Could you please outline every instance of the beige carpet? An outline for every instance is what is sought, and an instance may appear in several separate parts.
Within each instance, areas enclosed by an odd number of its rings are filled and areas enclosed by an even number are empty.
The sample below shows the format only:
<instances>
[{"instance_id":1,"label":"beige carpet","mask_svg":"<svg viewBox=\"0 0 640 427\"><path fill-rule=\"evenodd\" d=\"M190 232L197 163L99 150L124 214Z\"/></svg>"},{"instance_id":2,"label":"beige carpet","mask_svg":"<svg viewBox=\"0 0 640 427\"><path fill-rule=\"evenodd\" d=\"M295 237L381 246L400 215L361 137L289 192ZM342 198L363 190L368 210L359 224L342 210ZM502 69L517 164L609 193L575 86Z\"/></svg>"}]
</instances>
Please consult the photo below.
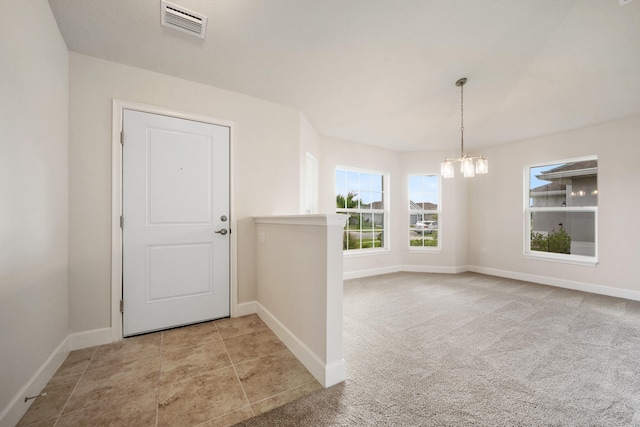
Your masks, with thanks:
<instances>
[{"instance_id":1,"label":"beige carpet","mask_svg":"<svg viewBox=\"0 0 640 427\"><path fill-rule=\"evenodd\" d=\"M471 273L452 275L398 273L345 282L344 338L347 379L344 383L312 394L245 422L244 426L616 426L640 425L640 302L630 301Z\"/></svg>"}]
</instances>

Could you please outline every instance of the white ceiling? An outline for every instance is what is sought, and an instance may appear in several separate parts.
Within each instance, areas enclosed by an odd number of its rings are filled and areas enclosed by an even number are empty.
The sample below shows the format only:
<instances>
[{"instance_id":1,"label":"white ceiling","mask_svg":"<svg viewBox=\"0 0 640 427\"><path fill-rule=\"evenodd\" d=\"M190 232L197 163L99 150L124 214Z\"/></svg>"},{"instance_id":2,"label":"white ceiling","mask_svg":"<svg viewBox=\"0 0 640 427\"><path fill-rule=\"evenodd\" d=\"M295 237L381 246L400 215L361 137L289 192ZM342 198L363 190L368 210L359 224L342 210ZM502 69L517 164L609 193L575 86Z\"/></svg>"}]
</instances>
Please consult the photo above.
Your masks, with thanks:
<instances>
[{"instance_id":1,"label":"white ceiling","mask_svg":"<svg viewBox=\"0 0 640 427\"><path fill-rule=\"evenodd\" d=\"M460 93L454 82L461 77L470 78L465 88L465 146L469 152L491 145L559 132L640 114L640 0L620 6L618 0L214 0L176 0L172 2L209 17L205 40L160 26L160 0L48 0L69 50L262 98L300 109L320 134L403 151L459 149Z\"/></svg>"}]
</instances>

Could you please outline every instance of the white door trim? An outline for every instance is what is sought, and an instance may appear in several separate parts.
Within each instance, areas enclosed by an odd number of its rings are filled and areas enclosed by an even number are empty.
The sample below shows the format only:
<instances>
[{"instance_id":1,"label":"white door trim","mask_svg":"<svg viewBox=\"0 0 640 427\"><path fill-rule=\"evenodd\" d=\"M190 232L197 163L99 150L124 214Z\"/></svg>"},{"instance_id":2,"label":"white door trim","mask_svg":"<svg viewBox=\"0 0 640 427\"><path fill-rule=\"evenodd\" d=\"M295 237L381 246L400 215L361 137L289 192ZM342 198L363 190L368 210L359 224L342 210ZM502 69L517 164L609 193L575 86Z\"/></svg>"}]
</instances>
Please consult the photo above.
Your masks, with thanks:
<instances>
[{"instance_id":1,"label":"white door trim","mask_svg":"<svg viewBox=\"0 0 640 427\"><path fill-rule=\"evenodd\" d=\"M112 108L112 192L111 239L111 331L112 341L120 341L123 337L122 322L122 315L120 311L120 301L122 297L122 231L120 227L120 217L122 213L122 146L120 142L120 138L123 122L123 110L127 109L224 126L230 127L230 227L232 231L230 235L230 287L230 313L232 317L237 317L237 222L235 205L236 173L236 123L228 120L127 101L117 99L113 99Z\"/></svg>"}]
</instances>

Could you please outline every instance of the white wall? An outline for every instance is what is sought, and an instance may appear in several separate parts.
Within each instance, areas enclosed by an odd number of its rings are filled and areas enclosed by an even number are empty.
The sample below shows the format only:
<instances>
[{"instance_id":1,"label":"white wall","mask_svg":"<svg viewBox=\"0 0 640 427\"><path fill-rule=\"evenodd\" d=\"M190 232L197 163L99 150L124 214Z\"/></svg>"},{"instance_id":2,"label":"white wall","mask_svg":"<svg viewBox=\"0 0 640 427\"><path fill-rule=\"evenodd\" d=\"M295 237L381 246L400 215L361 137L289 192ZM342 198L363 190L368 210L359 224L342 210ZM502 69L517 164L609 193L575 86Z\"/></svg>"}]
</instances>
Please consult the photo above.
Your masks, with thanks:
<instances>
[{"instance_id":1,"label":"white wall","mask_svg":"<svg viewBox=\"0 0 640 427\"><path fill-rule=\"evenodd\" d=\"M344 271L346 277L401 269L417 271L463 271L467 267L490 274L506 275L565 286L576 286L582 289L630 298L640 298L640 244L640 228L635 226L640 208L640 199L637 195L640 172L636 162L640 155L640 117L628 119L530 140L517 142L483 150L490 163L490 173L467 180L459 176L442 182L442 251L438 253L409 252L404 231L408 228L406 200L408 175L416 173L438 173L440 162L446 153L430 152L400 153L346 141L322 137L320 171L320 212L325 213L335 212L335 167L339 165L390 172L391 178L392 239L389 253L383 255L345 256ZM592 267L527 259L523 258L523 183L525 166L534 163L548 162L597 154L599 161L598 189L599 193L598 223L599 227L599 265ZM486 249L486 255L481 254L482 247Z\"/></svg>"},{"instance_id":2,"label":"white wall","mask_svg":"<svg viewBox=\"0 0 640 427\"><path fill-rule=\"evenodd\" d=\"M399 178L401 171L398 153L392 151L353 142L324 137L321 138L321 151L319 163L319 212L325 214L335 213L336 206L335 197L335 176L336 166L342 166L388 173L390 178L390 187L385 189L387 200L393 213L390 218L391 237L388 243L390 250L386 252L378 252L366 255L344 255L344 272L346 276L360 272L376 270L380 272L395 268L401 264L401 254L402 240L401 233L394 232L402 227L402 216L394 214L401 209L399 204L403 200L401 180Z\"/></svg>"},{"instance_id":3,"label":"white wall","mask_svg":"<svg viewBox=\"0 0 640 427\"><path fill-rule=\"evenodd\" d=\"M556 279L597 285L612 289L640 291L640 227L638 227L640 170L637 163L640 158L640 117L637 117L573 131L501 146L486 150L482 153L490 160L490 170L488 175L470 181L469 242L469 260L471 265L486 269L548 277ZM523 255L524 236L523 231L523 191L524 167L532 163L548 162L590 155L598 155L598 225L599 265L592 267L525 259ZM481 247L488 249L486 255L481 255Z\"/></svg>"},{"instance_id":4,"label":"white wall","mask_svg":"<svg viewBox=\"0 0 640 427\"><path fill-rule=\"evenodd\" d=\"M316 378L326 388L344 380L345 374L342 345L343 291L342 269L343 261L341 245L344 220L341 215L331 214L327 215L309 215L264 217L256 218L258 238L256 238L258 283L257 295L258 313Z\"/></svg>"},{"instance_id":5,"label":"white wall","mask_svg":"<svg viewBox=\"0 0 640 427\"><path fill-rule=\"evenodd\" d=\"M2 76L0 82L0 344L0 414L68 335L68 255L67 251L68 205L67 143L68 139L68 52L47 2L41 1L27 1L16 5L18 13L0 13L0 52ZM6 12L10 4L3 4Z\"/></svg>"},{"instance_id":6,"label":"white wall","mask_svg":"<svg viewBox=\"0 0 640 427\"><path fill-rule=\"evenodd\" d=\"M320 176L320 213L335 213L335 171L337 166L343 166L385 172L390 174L390 205L391 215L389 251L383 254L353 255L345 255L344 266L345 278L406 269L417 271L439 271L454 272L465 268L467 264L467 216L468 212L467 193L467 180L461 177L444 181L442 187L443 214L441 224L442 249L438 252L418 252L409 250L408 180L409 174L439 174L441 162L446 153L441 152L414 152L408 153L392 151L352 142L323 137L321 141Z\"/></svg>"},{"instance_id":7,"label":"white wall","mask_svg":"<svg viewBox=\"0 0 640 427\"><path fill-rule=\"evenodd\" d=\"M319 162L321 142L321 138L312 125L304 115L300 112L300 185L300 213L305 213L306 208L305 203L305 193L307 166L307 152L311 155ZM318 194L317 191L317 175L316 177L316 181L311 183L311 185L315 184L316 198ZM317 211L317 200L315 199L316 205L315 207ZM314 214L318 212L310 212Z\"/></svg>"},{"instance_id":8,"label":"white wall","mask_svg":"<svg viewBox=\"0 0 640 427\"><path fill-rule=\"evenodd\" d=\"M403 230L409 230L408 203L408 177L412 174L433 174L440 175L440 165L446 154L451 157L451 153L437 152L417 152L413 153L402 153L399 158L402 165L402 172L399 178L402 185L401 190L402 204L397 208L403 216L402 221L403 238L402 247L402 259L406 269L421 271L433 271L454 272L463 270L467 266L468 228L468 194L467 190L469 181L458 174L453 179L442 179L441 186L442 215L439 219L441 246L440 252L428 252L410 251L407 247L407 234ZM474 179L482 180L484 176L478 176Z\"/></svg>"},{"instance_id":9,"label":"white wall","mask_svg":"<svg viewBox=\"0 0 640 427\"><path fill-rule=\"evenodd\" d=\"M490 161L490 174L470 180L456 179L443 183L443 251L438 254L411 254L406 247L406 182L408 173L437 172L441 153L401 153L318 136L306 119L290 107L74 53L68 54L47 2L22 2L19 20L8 14L0 14L0 54L3 77L0 81L0 241L0 411L71 332L102 328L110 326L111 100L115 98L226 119L237 122L237 152L238 302L249 302L257 299L254 216L296 213L300 208L300 187L305 151L311 151L320 161L320 213L335 213L334 177L336 164L385 171L391 174L392 241L389 254L345 258L345 273L398 266L436 266L456 268L468 264L491 271L520 273L600 285L614 289L640 291L640 233L636 225L640 202L637 196L640 170L635 163L640 156L640 117L483 150ZM599 156L599 266L587 267L523 259L522 178L525 164L594 154Z\"/></svg>"},{"instance_id":10,"label":"white wall","mask_svg":"<svg viewBox=\"0 0 640 427\"><path fill-rule=\"evenodd\" d=\"M111 179L111 107L113 98L235 121L237 130L236 149L236 206L238 249L238 303L256 300L255 275L255 229L252 217L257 215L292 214L299 212L299 160L300 116L297 110L255 98L172 77L71 52L70 57L70 138L69 142L70 206L69 260L70 264L70 319L72 332L110 327Z\"/></svg>"}]
</instances>

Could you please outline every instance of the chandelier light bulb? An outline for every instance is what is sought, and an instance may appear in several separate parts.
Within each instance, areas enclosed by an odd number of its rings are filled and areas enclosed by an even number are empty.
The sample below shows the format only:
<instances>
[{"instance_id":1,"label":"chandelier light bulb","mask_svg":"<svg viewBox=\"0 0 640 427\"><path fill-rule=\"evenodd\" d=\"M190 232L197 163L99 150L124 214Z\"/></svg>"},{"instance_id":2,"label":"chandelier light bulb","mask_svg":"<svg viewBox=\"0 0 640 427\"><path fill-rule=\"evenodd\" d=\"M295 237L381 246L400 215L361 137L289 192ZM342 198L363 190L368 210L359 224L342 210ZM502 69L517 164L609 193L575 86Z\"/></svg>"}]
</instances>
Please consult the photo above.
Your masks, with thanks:
<instances>
[{"instance_id":1,"label":"chandelier light bulb","mask_svg":"<svg viewBox=\"0 0 640 427\"><path fill-rule=\"evenodd\" d=\"M454 176L454 167L452 162L447 160L445 160L441 165L441 175L445 178L453 178Z\"/></svg>"},{"instance_id":2,"label":"chandelier light bulb","mask_svg":"<svg viewBox=\"0 0 640 427\"><path fill-rule=\"evenodd\" d=\"M462 172L464 177L466 178L470 178L475 176L475 171L473 159L468 157L464 157L462 161Z\"/></svg>"},{"instance_id":3,"label":"chandelier light bulb","mask_svg":"<svg viewBox=\"0 0 640 427\"><path fill-rule=\"evenodd\" d=\"M482 157L476 161L476 171L475 169L476 174L487 174L488 172L488 161L483 157Z\"/></svg>"}]
</instances>

